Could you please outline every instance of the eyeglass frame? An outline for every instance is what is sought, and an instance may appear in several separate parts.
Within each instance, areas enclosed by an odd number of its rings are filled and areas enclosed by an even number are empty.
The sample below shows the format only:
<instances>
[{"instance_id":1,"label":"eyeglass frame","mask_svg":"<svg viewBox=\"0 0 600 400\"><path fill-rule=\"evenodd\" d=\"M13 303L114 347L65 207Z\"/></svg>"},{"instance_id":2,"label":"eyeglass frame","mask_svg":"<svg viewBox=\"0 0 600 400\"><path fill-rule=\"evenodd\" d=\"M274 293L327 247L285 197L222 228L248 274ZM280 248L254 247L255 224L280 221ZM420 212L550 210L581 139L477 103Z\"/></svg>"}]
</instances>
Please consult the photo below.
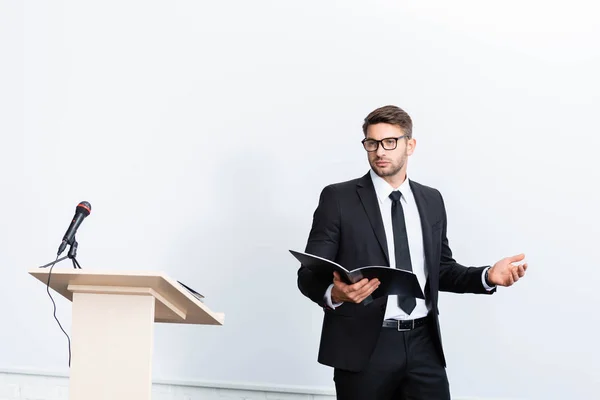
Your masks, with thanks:
<instances>
[{"instance_id":1,"label":"eyeglass frame","mask_svg":"<svg viewBox=\"0 0 600 400\"><path fill-rule=\"evenodd\" d=\"M368 152L374 152L378 150L380 145L385 150L392 151L390 150L395 150L397 147L398 140L399 140L408 136L406 134L398 137L389 137L378 140L368 138L364 138L361 142L363 144L363 148ZM394 139L395 143L394 147L390 149L386 149L383 145L383 141L387 140L391 140L389 139ZM365 142L368 140L377 143L377 147L373 150L367 150L365 147Z\"/></svg>"}]
</instances>

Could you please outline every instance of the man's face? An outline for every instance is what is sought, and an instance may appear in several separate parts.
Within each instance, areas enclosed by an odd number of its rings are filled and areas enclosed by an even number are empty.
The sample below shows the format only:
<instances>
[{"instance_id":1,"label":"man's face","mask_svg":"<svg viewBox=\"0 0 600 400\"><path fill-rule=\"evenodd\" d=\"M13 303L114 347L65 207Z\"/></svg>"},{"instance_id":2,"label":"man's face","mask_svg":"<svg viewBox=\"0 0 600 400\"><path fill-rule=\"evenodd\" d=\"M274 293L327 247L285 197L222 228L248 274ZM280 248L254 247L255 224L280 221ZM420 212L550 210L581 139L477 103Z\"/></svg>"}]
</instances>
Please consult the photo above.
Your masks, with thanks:
<instances>
[{"instance_id":1,"label":"man's face","mask_svg":"<svg viewBox=\"0 0 600 400\"><path fill-rule=\"evenodd\" d=\"M392 150L387 150L379 143L377 150L368 152L368 159L371 166L375 173L383 178L394 176L400 173L404 173L408 156L412 155L416 143L414 139L407 140L403 137L397 141L396 148ZM366 139L382 140L388 138L390 138L382 144L387 148L394 148L394 139L404 135L403 130L398 126L385 123L379 123L368 127L367 132Z\"/></svg>"}]
</instances>

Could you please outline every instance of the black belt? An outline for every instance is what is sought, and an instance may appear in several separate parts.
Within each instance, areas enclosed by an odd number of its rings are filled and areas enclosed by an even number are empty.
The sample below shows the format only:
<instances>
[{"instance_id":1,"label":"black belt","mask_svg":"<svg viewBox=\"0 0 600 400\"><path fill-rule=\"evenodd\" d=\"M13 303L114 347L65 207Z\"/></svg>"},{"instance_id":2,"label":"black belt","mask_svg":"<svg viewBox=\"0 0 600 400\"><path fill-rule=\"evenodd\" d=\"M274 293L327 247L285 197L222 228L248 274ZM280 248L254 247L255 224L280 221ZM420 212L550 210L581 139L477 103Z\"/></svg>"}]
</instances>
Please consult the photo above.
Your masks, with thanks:
<instances>
[{"instance_id":1,"label":"black belt","mask_svg":"<svg viewBox=\"0 0 600 400\"><path fill-rule=\"evenodd\" d=\"M382 326L384 328L394 328L400 331L409 331L418 327L424 325L429 321L429 317L423 317L418 319L408 320L384 320Z\"/></svg>"}]
</instances>

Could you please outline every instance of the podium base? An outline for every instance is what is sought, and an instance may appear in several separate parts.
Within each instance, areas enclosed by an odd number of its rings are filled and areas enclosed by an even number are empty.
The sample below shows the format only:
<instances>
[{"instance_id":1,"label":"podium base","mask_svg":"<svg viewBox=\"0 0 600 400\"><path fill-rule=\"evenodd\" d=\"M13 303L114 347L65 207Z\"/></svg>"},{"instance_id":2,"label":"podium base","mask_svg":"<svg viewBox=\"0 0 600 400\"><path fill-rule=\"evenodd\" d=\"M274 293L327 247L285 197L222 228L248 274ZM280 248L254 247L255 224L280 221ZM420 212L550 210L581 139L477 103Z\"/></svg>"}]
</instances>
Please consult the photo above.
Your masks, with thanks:
<instances>
[{"instance_id":1,"label":"podium base","mask_svg":"<svg viewBox=\"0 0 600 400\"><path fill-rule=\"evenodd\" d=\"M150 293L137 295L81 291L73 287L73 299L72 354L69 395L69 400L147 400L151 400L152 378L153 325L155 316L155 299Z\"/></svg>"}]
</instances>

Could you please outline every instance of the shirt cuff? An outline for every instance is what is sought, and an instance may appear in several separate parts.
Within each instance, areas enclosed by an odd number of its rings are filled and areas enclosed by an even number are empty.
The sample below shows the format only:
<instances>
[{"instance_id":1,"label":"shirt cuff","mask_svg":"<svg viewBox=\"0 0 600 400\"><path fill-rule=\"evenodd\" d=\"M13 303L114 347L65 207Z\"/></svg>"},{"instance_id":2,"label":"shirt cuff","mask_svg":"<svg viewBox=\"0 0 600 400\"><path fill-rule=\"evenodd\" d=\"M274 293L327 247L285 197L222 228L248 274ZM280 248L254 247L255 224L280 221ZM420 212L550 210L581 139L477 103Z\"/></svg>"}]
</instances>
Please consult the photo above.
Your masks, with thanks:
<instances>
[{"instance_id":1,"label":"shirt cuff","mask_svg":"<svg viewBox=\"0 0 600 400\"><path fill-rule=\"evenodd\" d=\"M481 278L482 279L482 283L484 287L487 291L491 291L492 290L496 287L494 286L489 286L486 281L485 278L486 272L492 267L488 267L483 270Z\"/></svg>"},{"instance_id":2,"label":"shirt cuff","mask_svg":"<svg viewBox=\"0 0 600 400\"><path fill-rule=\"evenodd\" d=\"M339 303L333 304L332 301L331 297L331 293L333 286L333 284L330 284L325 293L324 298L325 302L329 308L334 309L343 304L344 303Z\"/></svg>"}]
</instances>

